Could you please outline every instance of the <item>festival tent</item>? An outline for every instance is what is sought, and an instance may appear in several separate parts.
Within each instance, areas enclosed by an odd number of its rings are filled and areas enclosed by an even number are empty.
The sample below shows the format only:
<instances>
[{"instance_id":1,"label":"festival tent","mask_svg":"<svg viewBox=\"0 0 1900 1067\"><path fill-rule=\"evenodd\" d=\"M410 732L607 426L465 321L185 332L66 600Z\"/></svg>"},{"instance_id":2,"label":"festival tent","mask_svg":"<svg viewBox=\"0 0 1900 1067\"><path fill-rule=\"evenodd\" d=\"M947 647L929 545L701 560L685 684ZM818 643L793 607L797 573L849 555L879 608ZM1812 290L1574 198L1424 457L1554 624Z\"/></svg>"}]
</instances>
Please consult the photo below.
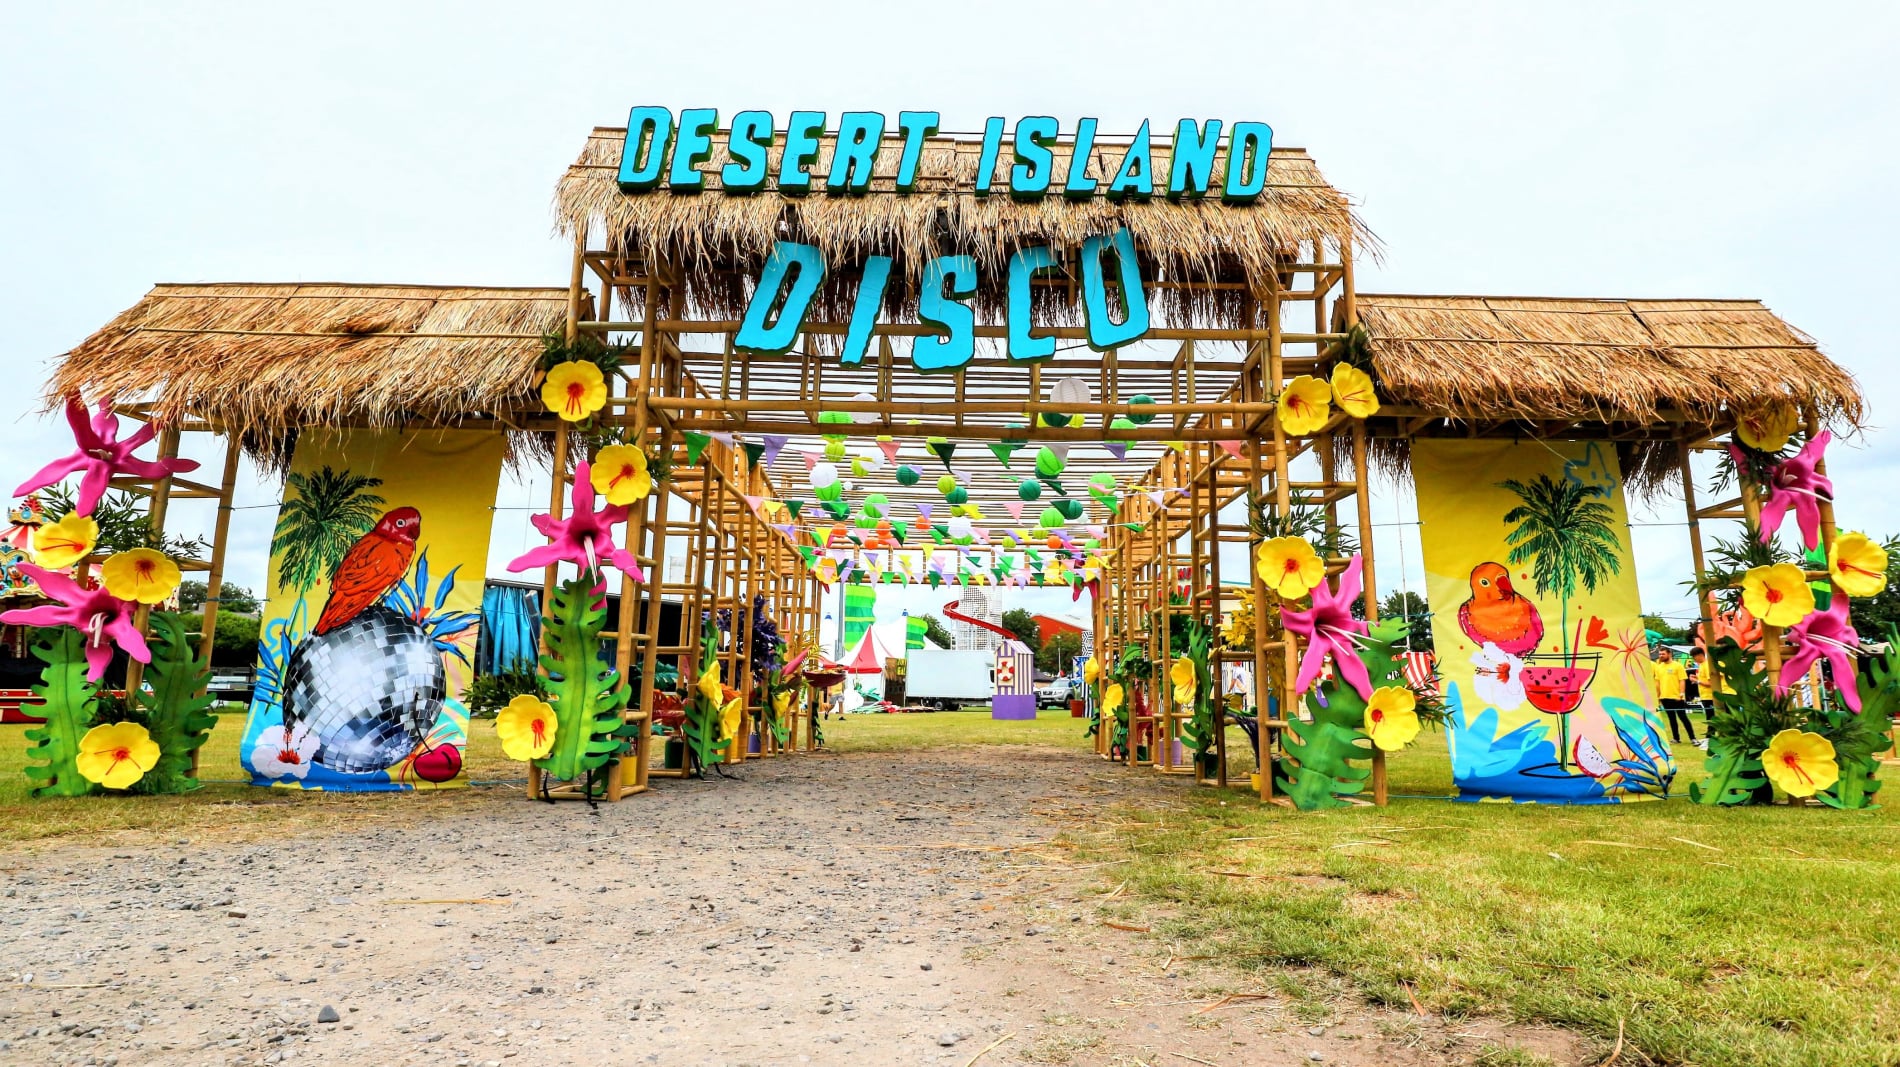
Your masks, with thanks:
<instances>
[{"instance_id":1,"label":"festival tent","mask_svg":"<svg viewBox=\"0 0 1900 1067\"><path fill-rule=\"evenodd\" d=\"M851 674L881 674L884 670L884 663L887 658L901 658L901 652L892 652L878 635L874 627L866 630L855 649L844 659L844 669Z\"/></svg>"}]
</instances>

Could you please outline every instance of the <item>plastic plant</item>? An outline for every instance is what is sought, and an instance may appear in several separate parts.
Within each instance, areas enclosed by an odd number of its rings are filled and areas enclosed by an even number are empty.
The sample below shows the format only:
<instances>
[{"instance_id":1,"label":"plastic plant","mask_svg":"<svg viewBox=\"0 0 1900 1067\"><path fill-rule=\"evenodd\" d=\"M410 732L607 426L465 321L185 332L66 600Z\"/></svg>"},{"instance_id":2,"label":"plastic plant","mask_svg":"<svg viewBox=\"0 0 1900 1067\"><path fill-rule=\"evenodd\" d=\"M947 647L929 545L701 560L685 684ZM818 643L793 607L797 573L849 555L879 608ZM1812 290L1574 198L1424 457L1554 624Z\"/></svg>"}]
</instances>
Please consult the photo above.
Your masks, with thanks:
<instances>
[{"instance_id":1,"label":"plastic plant","mask_svg":"<svg viewBox=\"0 0 1900 1067\"><path fill-rule=\"evenodd\" d=\"M1184 627L1182 652L1194 665L1196 686L1192 714L1183 731L1194 746L1197 764L1204 763L1215 750L1216 742L1215 716L1218 686L1210 668L1211 629L1198 619L1188 618Z\"/></svg>"},{"instance_id":2,"label":"plastic plant","mask_svg":"<svg viewBox=\"0 0 1900 1067\"><path fill-rule=\"evenodd\" d=\"M206 742L217 721L209 710L213 702L206 689L210 673L209 662L195 651L182 624L170 615L155 614L151 617L153 658L144 676L147 689L137 693L137 702L152 740L160 746L159 762L133 788L137 793L178 794L201 788L193 767L193 754Z\"/></svg>"},{"instance_id":3,"label":"plastic plant","mask_svg":"<svg viewBox=\"0 0 1900 1067\"><path fill-rule=\"evenodd\" d=\"M690 686L682 728L686 736L688 750L703 774L704 769L724 761L723 741L720 721L724 700L719 683L718 651L721 635L713 619L708 615L702 627L701 650L694 681ZM706 681L710 673L710 688Z\"/></svg>"},{"instance_id":4,"label":"plastic plant","mask_svg":"<svg viewBox=\"0 0 1900 1067\"><path fill-rule=\"evenodd\" d=\"M1760 755L1776 731L1795 724L1799 717L1785 697L1776 697L1764 671L1730 639L1719 641L1711 657L1731 691L1715 693L1715 710L1709 719L1708 752L1705 762L1708 778L1691 784L1688 792L1694 802L1715 807L1750 804L1768 791Z\"/></svg>"},{"instance_id":5,"label":"plastic plant","mask_svg":"<svg viewBox=\"0 0 1900 1067\"><path fill-rule=\"evenodd\" d=\"M33 654L45 663L40 684L32 688L43 704L29 709L46 720L42 726L26 729L25 736L32 744L27 751L25 771L35 797L82 796L91 792L94 786L79 774L77 763L79 741L94 720L98 705L98 688L86 678L85 636L76 629L60 628L47 644L34 646Z\"/></svg>"},{"instance_id":6,"label":"plastic plant","mask_svg":"<svg viewBox=\"0 0 1900 1067\"><path fill-rule=\"evenodd\" d=\"M584 573L557 586L550 599L544 629L547 650L539 657L548 695L558 723L553 749L534 764L556 779L575 780L599 770L625 750L629 732L621 720L628 694L615 669L599 662L600 638L607 612L604 599L597 600L593 590L598 579L591 573Z\"/></svg>"},{"instance_id":7,"label":"plastic plant","mask_svg":"<svg viewBox=\"0 0 1900 1067\"><path fill-rule=\"evenodd\" d=\"M1370 760L1374 747L1363 730L1367 701L1336 666L1333 678L1320 684L1306 699L1311 722L1292 717L1284 744L1289 761L1282 761L1277 778L1278 786L1301 811L1348 806L1344 798L1361 792L1371 770L1356 761ZM1359 659L1374 689L1400 676L1400 657L1408 626L1402 618L1377 623L1359 649Z\"/></svg>"}]
</instances>

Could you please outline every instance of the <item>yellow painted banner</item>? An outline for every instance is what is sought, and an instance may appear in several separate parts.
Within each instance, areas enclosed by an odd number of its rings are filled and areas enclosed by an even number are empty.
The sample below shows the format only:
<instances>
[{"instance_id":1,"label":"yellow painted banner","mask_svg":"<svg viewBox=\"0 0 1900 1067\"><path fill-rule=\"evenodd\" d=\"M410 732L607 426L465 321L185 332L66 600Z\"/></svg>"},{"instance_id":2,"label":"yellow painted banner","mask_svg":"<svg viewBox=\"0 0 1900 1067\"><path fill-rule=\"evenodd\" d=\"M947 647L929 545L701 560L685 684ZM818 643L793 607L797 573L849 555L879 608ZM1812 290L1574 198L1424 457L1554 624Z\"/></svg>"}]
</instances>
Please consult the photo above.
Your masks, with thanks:
<instances>
[{"instance_id":1,"label":"yellow painted banner","mask_svg":"<svg viewBox=\"0 0 1900 1067\"><path fill-rule=\"evenodd\" d=\"M501 434L473 431L351 431L303 431L297 443L273 540L256 687L240 757L256 784L327 790L389 790L466 784L462 757L469 716L459 697L471 677L478 635L492 512L505 445Z\"/></svg>"},{"instance_id":2,"label":"yellow painted banner","mask_svg":"<svg viewBox=\"0 0 1900 1067\"><path fill-rule=\"evenodd\" d=\"M1676 768L1658 727L1620 469L1612 443L1415 440L1411 453L1436 654L1445 694L1454 779L1462 797L1569 803L1601 803L1666 795Z\"/></svg>"}]
</instances>

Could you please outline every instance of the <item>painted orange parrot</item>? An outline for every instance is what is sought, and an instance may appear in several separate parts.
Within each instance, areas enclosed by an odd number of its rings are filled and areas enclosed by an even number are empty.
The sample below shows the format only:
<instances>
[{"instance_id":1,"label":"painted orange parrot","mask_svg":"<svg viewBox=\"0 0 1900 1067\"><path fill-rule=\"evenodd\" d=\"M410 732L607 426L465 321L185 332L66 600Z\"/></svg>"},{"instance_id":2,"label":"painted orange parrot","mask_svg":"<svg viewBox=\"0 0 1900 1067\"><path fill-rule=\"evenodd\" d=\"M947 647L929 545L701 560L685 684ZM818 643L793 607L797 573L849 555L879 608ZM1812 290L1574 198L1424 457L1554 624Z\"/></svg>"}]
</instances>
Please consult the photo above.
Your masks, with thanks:
<instances>
[{"instance_id":1,"label":"painted orange parrot","mask_svg":"<svg viewBox=\"0 0 1900 1067\"><path fill-rule=\"evenodd\" d=\"M1521 656L1534 651L1544 635L1544 625L1536 606L1514 589L1507 568L1495 562L1485 562L1474 568L1470 576L1471 597L1458 609L1458 621L1463 632L1477 645L1491 643L1510 655Z\"/></svg>"},{"instance_id":2,"label":"painted orange parrot","mask_svg":"<svg viewBox=\"0 0 1900 1067\"><path fill-rule=\"evenodd\" d=\"M420 513L412 507L399 507L388 512L348 550L332 574L328 600L312 632L320 636L346 624L371 605L377 603L405 574L416 551L420 527Z\"/></svg>"}]
</instances>

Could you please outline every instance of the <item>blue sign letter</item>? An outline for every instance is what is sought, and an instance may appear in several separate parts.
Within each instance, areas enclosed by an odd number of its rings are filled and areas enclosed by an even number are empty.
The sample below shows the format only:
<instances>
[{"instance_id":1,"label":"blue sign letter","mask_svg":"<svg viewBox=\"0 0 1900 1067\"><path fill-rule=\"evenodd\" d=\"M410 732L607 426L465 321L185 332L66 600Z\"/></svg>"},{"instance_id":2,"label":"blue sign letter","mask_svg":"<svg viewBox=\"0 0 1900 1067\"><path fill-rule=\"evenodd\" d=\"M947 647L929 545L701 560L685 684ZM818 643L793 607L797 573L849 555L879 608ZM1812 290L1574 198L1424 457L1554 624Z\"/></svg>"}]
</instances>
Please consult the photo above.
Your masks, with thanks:
<instances>
[{"instance_id":1,"label":"blue sign letter","mask_svg":"<svg viewBox=\"0 0 1900 1067\"><path fill-rule=\"evenodd\" d=\"M884 128L884 115L876 112L847 112L842 115L835 143L832 165L827 181L827 192L834 193L852 192L861 193L869 189Z\"/></svg>"},{"instance_id":2,"label":"blue sign letter","mask_svg":"<svg viewBox=\"0 0 1900 1067\"><path fill-rule=\"evenodd\" d=\"M1096 118L1084 118L1079 120L1063 189L1064 194L1068 199L1085 200L1091 198L1097 190L1097 181L1087 176L1087 169L1093 150L1093 143L1098 123Z\"/></svg>"},{"instance_id":3,"label":"blue sign letter","mask_svg":"<svg viewBox=\"0 0 1900 1067\"><path fill-rule=\"evenodd\" d=\"M915 339L912 348L913 367L920 371L934 371L958 368L968 363L974 355L974 312L968 304L959 302L975 294L977 286L977 272L974 256L939 256L928 261L923 272L918 313L920 320L948 331L947 336L921 336ZM949 285L948 297L945 292L946 281Z\"/></svg>"},{"instance_id":4,"label":"blue sign letter","mask_svg":"<svg viewBox=\"0 0 1900 1067\"><path fill-rule=\"evenodd\" d=\"M1032 283L1036 272L1056 267L1054 254L1049 246L1034 246L1019 250L1010 259L1008 269L1007 321L1008 325L1007 348L1008 359L1028 361L1046 359L1054 356L1056 341L1052 336L1035 337L1031 335Z\"/></svg>"},{"instance_id":5,"label":"blue sign letter","mask_svg":"<svg viewBox=\"0 0 1900 1067\"><path fill-rule=\"evenodd\" d=\"M865 353L879 314L892 265L891 256L874 255L867 257L839 361L847 366L860 363Z\"/></svg>"},{"instance_id":6,"label":"blue sign letter","mask_svg":"<svg viewBox=\"0 0 1900 1067\"><path fill-rule=\"evenodd\" d=\"M780 192L786 194L804 194L810 190L810 175L805 168L818 157L820 139L824 129L825 113L812 111L794 111L789 118L786 141L782 157L778 186Z\"/></svg>"},{"instance_id":7,"label":"blue sign letter","mask_svg":"<svg viewBox=\"0 0 1900 1067\"><path fill-rule=\"evenodd\" d=\"M1003 117L991 117L986 120L973 191L978 196L987 195L991 189L1004 123Z\"/></svg>"},{"instance_id":8,"label":"blue sign letter","mask_svg":"<svg viewBox=\"0 0 1900 1067\"><path fill-rule=\"evenodd\" d=\"M718 128L718 114L716 109L698 108L682 110L668 180L669 190L676 193L691 193L700 191L704 184L703 176L696 168L711 156L711 133Z\"/></svg>"},{"instance_id":9,"label":"blue sign letter","mask_svg":"<svg viewBox=\"0 0 1900 1067\"><path fill-rule=\"evenodd\" d=\"M904 135L904 144L896 176L896 190L901 193L910 193L914 188L923 141L937 131L941 115L936 112L900 112L899 125Z\"/></svg>"},{"instance_id":10,"label":"blue sign letter","mask_svg":"<svg viewBox=\"0 0 1900 1067\"><path fill-rule=\"evenodd\" d=\"M1081 252L1084 302L1089 345L1096 351L1105 351L1129 343L1145 335L1149 328L1149 313L1131 233L1124 227L1116 231L1112 238L1092 237L1085 241ZM1124 320L1118 325L1110 320L1102 260L1105 244L1112 239L1119 267L1119 287L1125 308Z\"/></svg>"},{"instance_id":11,"label":"blue sign letter","mask_svg":"<svg viewBox=\"0 0 1900 1067\"><path fill-rule=\"evenodd\" d=\"M768 176L768 152L774 140L773 119L769 111L751 110L734 115L728 138L728 153L731 160L721 170L722 191L728 194L752 193L762 189Z\"/></svg>"},{"instance_id":12,"label":"blue sign letter","mask_svg":"<svg viewBox=\"0 0 1900 1067\"><path fill-rule=\"evenodd\" d=\"M735 348L754 353L774 354L786 352L795 342L812 299L823 280L825 269L822 253L815 246L779 241L766 261L734 342ZM790 290L780 299L787 277L794 269Z\"/></svg>"},{"instance_id":13,"label":"blue sign letter","mask_svg":"<svg viewBox=\"0 0 1900 1067\"><path fill-rule=\"evenodd\" d=\"M672 133L672 118L669 110L661 107L645 106L631 109L622 150L622 158L618 174L618 185L623 192L639 192L649 190L657 186L664 168L667 147Z\"/></svg>"},{"instance_id":14,"label":"blue sign letter","mask_svg":"<svg viewBox=\"0 0 1900 1067\"><path fill-rule=\"evenodd\" d=\"M1257 199L1265 186L1272 143L1272 129L1268 124L1256 122L1238 122L1231 128L1223 200L1229 203L1250 203Z\"/></svg>"},{"instance_id":15,"label":"blue sign letter","mask_svg":"<svg viewBox=\"0 0 1900 1067\"><path fill-rule=\"evenodd\" d=\"M1171 170L1168 188L1169 199L1177 199L1186 194L1192 197L1202 197L1211 185L1214 156L1217 150L1222 123L1219 119L1210 120L1200 129L1192 119L1181 119L1178 125L1171 153Z\"/></svg>"},{"instance_id":16,"label":"blue sign letter","mask_svg":"<svg viewBox=\"0 0 1900 1067\"><path fill-rule=\"evenodd\" d=\"M1045 194L1050 184L1053 159L1051 147L1056 141L1059 130L1058 121L1052 117L1038 116L1018 119L1013 140L1015 163L1011 170L1010 185L1012 196L1022 199L1039 199Z\"/></svg>"},{"instance_id":17,"label":"blue sign letter","mask_svg":"<svg viewBox=\"0 0 1900 1067\"><path fill-rule=\"evenodd\" d=\"M1140 202L1150 199L1153 192L1153 181L1150 130L1148 121L1144 120L1130 144L1119 167L1106 192L1109 199L1119 201L1126 197Z\"/></svg>"}]
</instances>

